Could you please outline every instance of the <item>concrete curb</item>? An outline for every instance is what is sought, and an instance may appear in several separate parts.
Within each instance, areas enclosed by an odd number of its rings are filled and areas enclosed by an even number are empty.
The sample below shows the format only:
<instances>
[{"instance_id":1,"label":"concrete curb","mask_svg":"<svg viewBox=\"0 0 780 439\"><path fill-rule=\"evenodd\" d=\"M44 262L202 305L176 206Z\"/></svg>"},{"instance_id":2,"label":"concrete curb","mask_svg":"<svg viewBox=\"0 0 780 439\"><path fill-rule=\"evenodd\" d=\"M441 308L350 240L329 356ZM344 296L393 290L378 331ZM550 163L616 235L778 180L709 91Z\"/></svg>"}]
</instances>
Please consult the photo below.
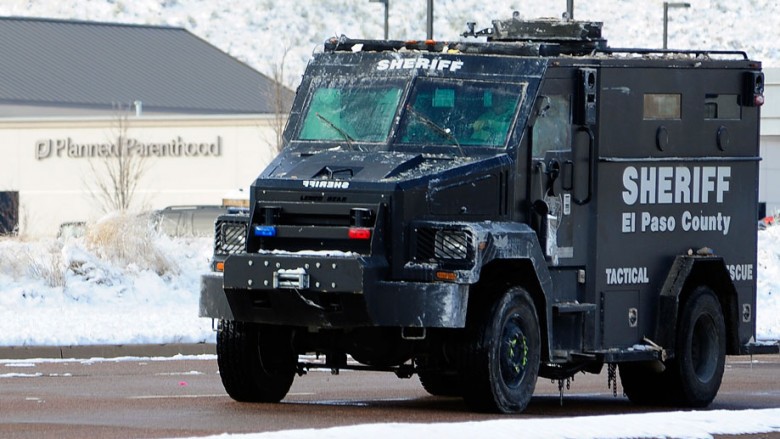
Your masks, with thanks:
<instances>
[{"instance_id":1,"label":"concrete curb","mask_svg":"<svg viewBox=\"0 0 780 439\"><path fill-rule=\"evenodd\" d=\"M0 359L32 359L36 358L57 359L66 359L73 358L78 359L99 358L136 357L171 357L177 355L191 355L216 354L215 344L207 343L197 343L193 344L150 344L128 345L93 345L71 346L24 346L0 347Z\"/></svg>"}]
</instances>

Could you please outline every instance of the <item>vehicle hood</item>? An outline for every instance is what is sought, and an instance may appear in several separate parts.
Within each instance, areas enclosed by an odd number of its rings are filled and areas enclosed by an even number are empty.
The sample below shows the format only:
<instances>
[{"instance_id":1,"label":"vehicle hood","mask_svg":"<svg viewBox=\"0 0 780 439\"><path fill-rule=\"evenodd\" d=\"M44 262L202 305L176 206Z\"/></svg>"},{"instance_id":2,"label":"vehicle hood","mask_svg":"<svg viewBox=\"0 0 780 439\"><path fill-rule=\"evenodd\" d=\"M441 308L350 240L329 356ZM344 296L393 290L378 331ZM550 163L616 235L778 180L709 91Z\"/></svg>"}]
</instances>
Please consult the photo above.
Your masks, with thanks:
<instances>
[{"instance_id":1,"label":"vehicle hood","mask_svg":"<svg viewBox=\"0 0 780 439\"><path fill-rule=\"evenodd\" d=\"M304 152L283 152L267 169L261 178L323 181L384 182L409 180L432 175L477 160L472 157L458 157L442 154L432 155L391 151L377 151L373 152L334 150L328 150L314 153Z\"/></svg>"}]
</instances>

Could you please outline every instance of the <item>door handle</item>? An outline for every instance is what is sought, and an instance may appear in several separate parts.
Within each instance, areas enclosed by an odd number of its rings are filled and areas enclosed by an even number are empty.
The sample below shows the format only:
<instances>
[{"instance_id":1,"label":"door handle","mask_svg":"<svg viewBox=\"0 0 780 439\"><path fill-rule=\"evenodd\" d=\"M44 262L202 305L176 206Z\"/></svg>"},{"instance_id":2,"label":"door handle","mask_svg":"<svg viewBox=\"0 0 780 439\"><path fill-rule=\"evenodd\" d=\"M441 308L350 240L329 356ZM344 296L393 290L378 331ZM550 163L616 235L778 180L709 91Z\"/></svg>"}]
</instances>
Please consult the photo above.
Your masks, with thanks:
<instances>
[{"instance_id":1,"label":"door handle","mask_svg":"<svg viewBox=\"0 0 780 439\"><path fill-rule=\"evenodd\" d=\"M592 194L593 167L594 163L595 141L595 137L592 131L589 127L580 127L577 133L583 132L588 135L588 140L587 177L587 190L585 198L579 198L574 195L573 200L576 204L581 205L587 204L591 200Z\"/></svg>"}]
</instances>

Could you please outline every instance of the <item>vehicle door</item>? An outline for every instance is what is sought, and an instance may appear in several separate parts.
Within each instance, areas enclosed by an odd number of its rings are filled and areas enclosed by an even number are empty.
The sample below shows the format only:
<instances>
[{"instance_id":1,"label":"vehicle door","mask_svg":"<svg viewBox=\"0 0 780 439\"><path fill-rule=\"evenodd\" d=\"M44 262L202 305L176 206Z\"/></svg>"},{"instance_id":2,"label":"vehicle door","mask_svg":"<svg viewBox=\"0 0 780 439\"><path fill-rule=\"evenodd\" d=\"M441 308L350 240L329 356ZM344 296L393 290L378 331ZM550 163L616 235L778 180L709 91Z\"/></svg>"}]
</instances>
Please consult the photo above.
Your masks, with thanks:
<instances>
[{"instance_id":1,"label":"vehicle door","mask_svg":"<svg viewBox=\"0 0 780 439\"><path fill-rule=\"evenodd\" d=\"M592 175L591 158L593 154L594 135L590 127L595 124L595 78L583 78L583 70L595 72L591 69L551 70L543 82L535 104L529 144L530 154L529 184L532 225L536 230L548 261L552 266L569 267L584 267L588 254L588 239L591 220L589 210L592 188ZM587 90L578 90L588 85L588 81L594 81L590 86L593 92L591 99L587 95Z\"/></svg>"}]
</instances>

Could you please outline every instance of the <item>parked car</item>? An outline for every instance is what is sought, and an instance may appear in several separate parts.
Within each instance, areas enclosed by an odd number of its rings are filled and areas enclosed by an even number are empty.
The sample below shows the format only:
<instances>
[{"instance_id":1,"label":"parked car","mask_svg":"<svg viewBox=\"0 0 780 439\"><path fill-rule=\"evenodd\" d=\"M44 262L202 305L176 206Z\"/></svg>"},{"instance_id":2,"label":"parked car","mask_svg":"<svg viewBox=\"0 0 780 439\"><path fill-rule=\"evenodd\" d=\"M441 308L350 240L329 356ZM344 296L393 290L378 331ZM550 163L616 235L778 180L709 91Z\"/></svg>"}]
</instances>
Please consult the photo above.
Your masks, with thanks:
<instances>
[{"instance_id":1,"label":"parked car","mask_svg":"<svg viewBox=\"0 0 780 439\"><path fill-rule=\"evenodd\" d=\"M216 205L196 205L194 206L170 206L160 210L155 211L152 216L152 219L155 230L172 237L209 236L213 236L215 219L219 216L228 213L230 208Z\"/></svg>"},{"instance_id":2,"label":"parked car","mask_svg":"<svg viewBox=\"0 0 780 439\"><path fill-rule=\"evenodd\" d=\"M86 223L83 221L74 221L70 222L65 222L60 224L57 236L58 239L78 238L83 236L86 232Z\"/></svg>"}]
</instances>

